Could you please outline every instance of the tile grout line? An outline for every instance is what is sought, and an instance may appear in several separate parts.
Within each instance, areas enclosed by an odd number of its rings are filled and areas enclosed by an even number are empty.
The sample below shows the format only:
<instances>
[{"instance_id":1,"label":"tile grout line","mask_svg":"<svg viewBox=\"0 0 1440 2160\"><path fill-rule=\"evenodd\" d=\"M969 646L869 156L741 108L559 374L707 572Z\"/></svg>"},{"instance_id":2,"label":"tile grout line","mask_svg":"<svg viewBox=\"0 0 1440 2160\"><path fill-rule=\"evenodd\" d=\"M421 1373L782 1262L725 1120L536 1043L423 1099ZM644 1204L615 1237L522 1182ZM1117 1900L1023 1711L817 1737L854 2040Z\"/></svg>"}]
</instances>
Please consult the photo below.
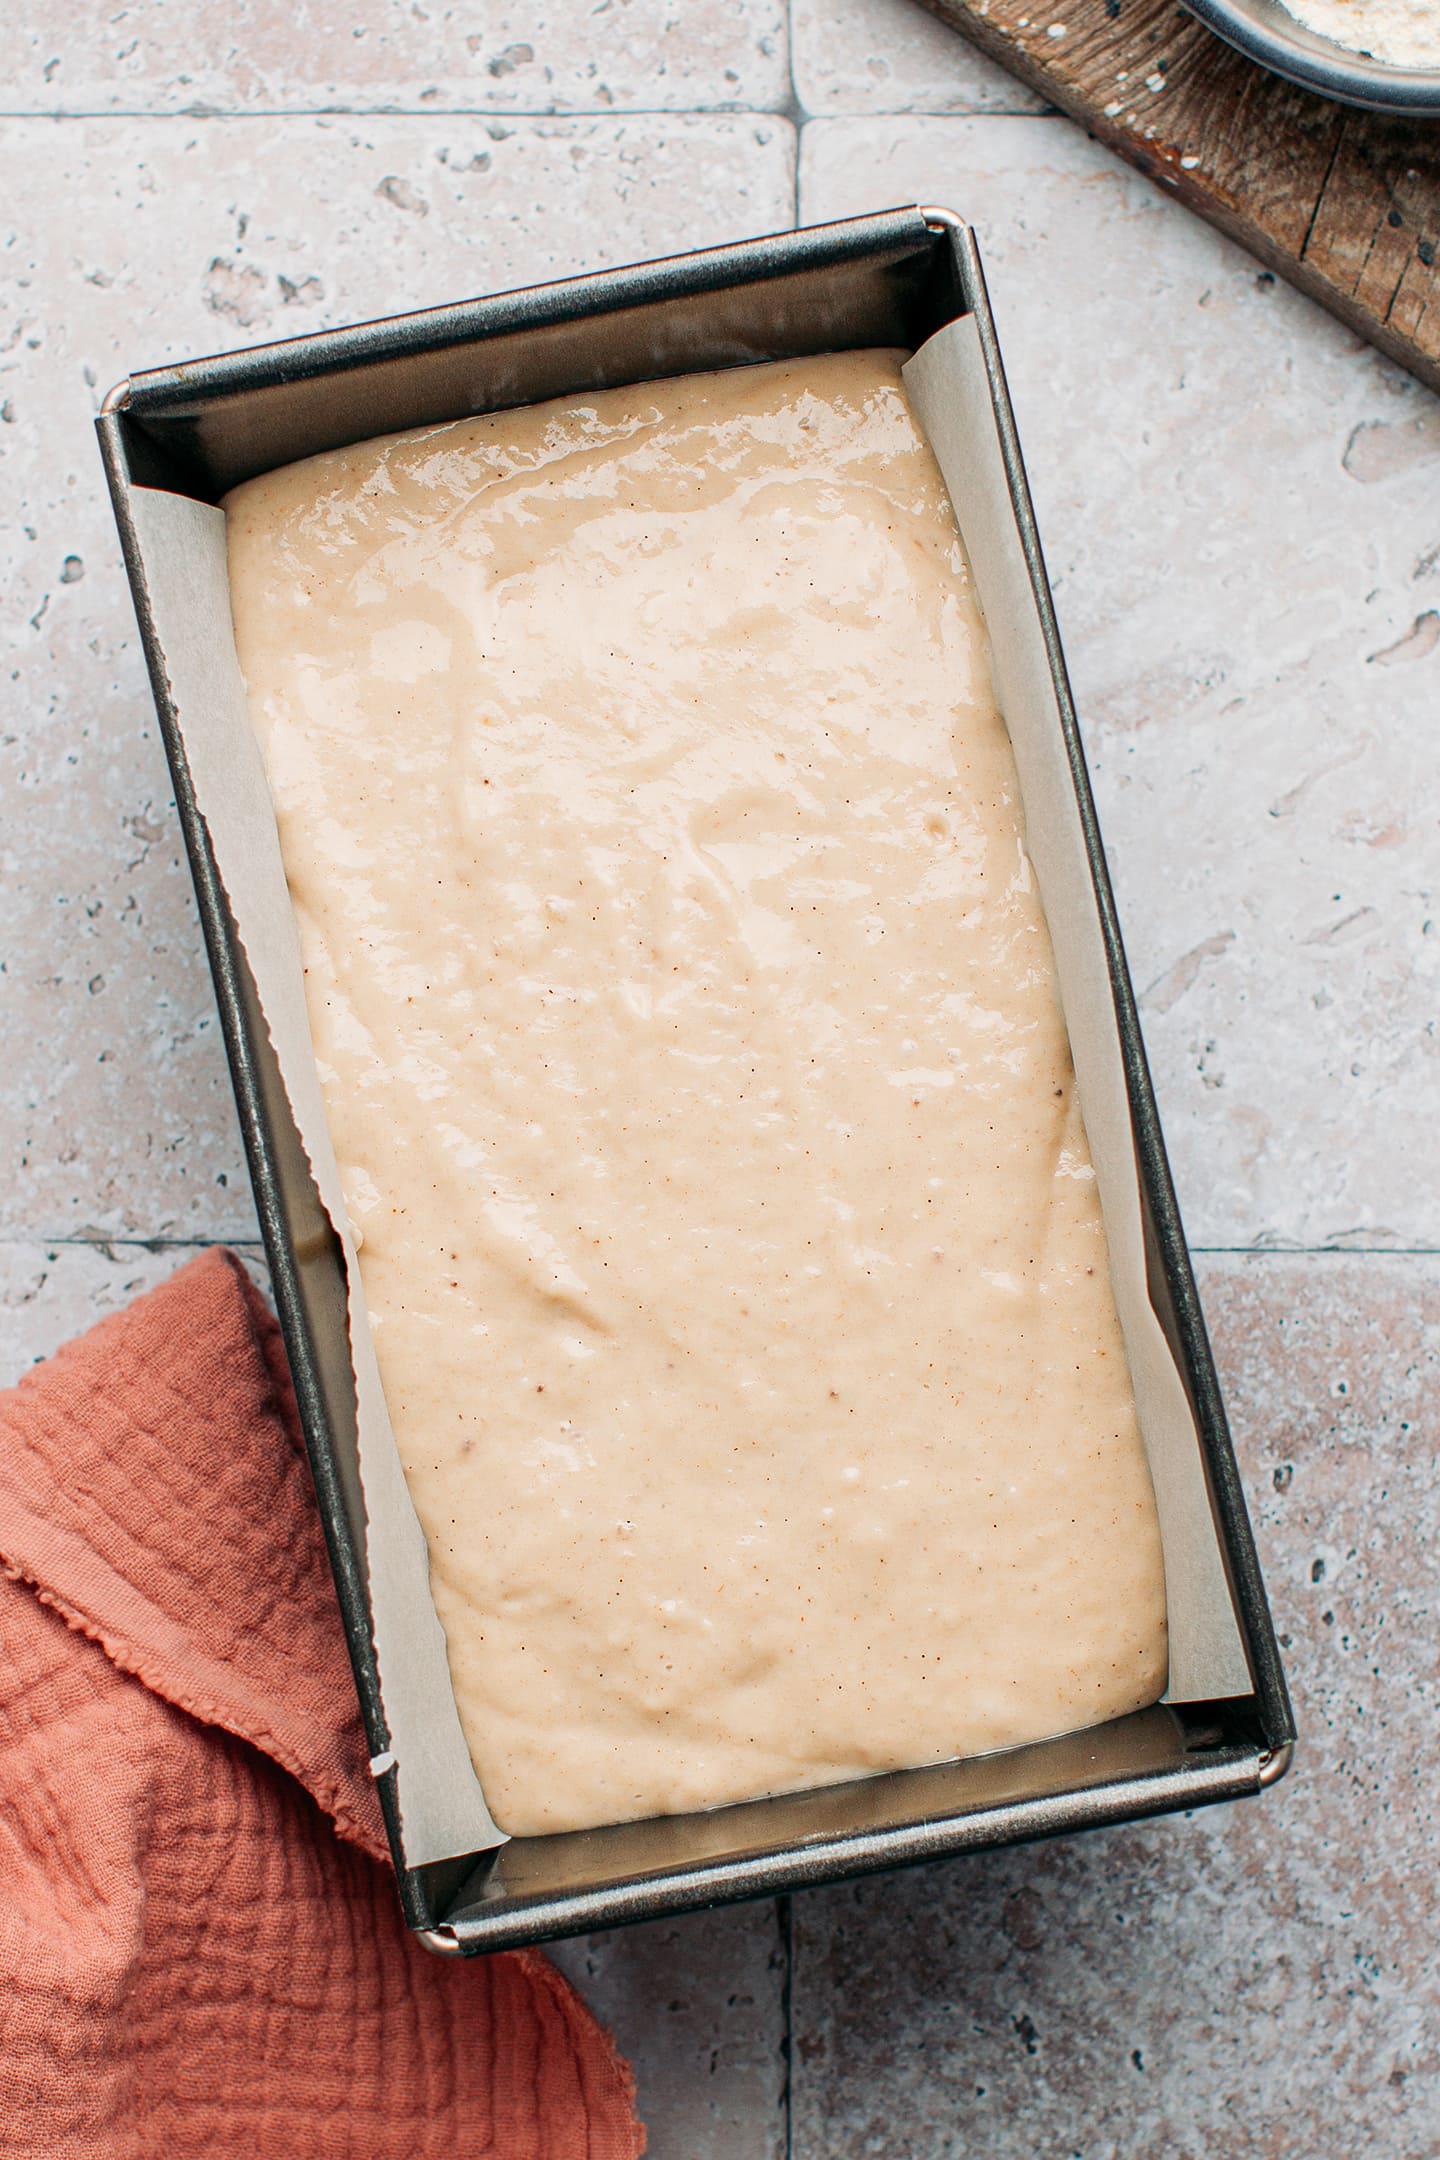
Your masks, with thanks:
<instances>
[{"instance_id":1,"label":"tile grout line","mask_svg":"<svg viewBox=\"0 0 1440 2160\"><path fill-rule=\"evenodd\" d=\"M60 1248L200 1249L218 1245L260 1245L262 1241L257 1224L254 1230L189 1236L147 1235L138 1232L74 1234L70 1233L48 1234L41 1229L0 1230L0 1248L33 1245ZM1242 1257L1251 1259L1440 1257L1440 1245L1368 1245L1276 1246L1190 1244L1191 1257Z\"/></svg>"},{"instance_id":2,"label":"tile grout line","mask_svg":"<svg viewBox=\"0 0 1440 2160\"><path fill-rule=\"evenodd\" d=\"M1315 1258L1431 1257L1440 1256L1440 1245L1328 1245L1314 1246L1292 1245L1231 1245L1209 1246L1196 1244L1187 1247L1192 1257L1218 1257L1235 1256L1258 1259Z\"/></svg>"},{"instance_id":3,"label":"tile grout line","mask_svg":"<svg viewBox=\"0 0 1440 2160\"><path fill-rule=\"evenodd\" d=\"M263 1241L257 1224L253 1231L195 1237L148 1236L136 1233L47 1236L40 1232L18 1231L0 1231L0 1249L39 1246L51 1249L91 1249L106 1252L120 1249L159 1252L165 1250L202 1250L220 1246L262 1247Z\"/></svg>"},{"instance_id":4,"label":"tile grout line","mask_svg":"<svg viewBox=\"0 0 1440 2160\"><path fill-rule=\"evenodd\" d=\"M281 105L277 107L97 108L44 110L0 108L0 121L41 122L60 125L66 122L147 119L194 123L273 119L324 118L358 120L408 118L435 120L467 119L503 123L507 121L556 121L647 118L696 119L747 119L787 117L787 107L783 104L664 107L624 106L509 108L446 106Z\"/></svg>"},{"instance_id":5,"label":"tile grout line","mask_svg":"<svg viewBox=\"0 0 1440 2160\"><path fill-rule=\"evenodd\" d=\"M243 108L106 108L59 110L0 109L0 123L42 122L51 125L79 122L163 120L195 124L276 119L338 119L358 121L398 119L461 120L500 124L637 119L710 120L788 119L797 129L817 123L869 120L950 119L964 121L997 118L1048 119L1063 117L1052 109L1041 112L1004 106L869 108L815 114L798 105L792 110L790 103L754 106L664 107L629 106L553 108L294 106Z\"/></svg>"},{"instance_id":6,"label":"tile grout line","mask_svg":"<svg viewBox=\"0 0 1440 2160\"><path fill-rule=\"evenodd\" d=\"M792 126L793 151L791 215L793 227L797 229L801 226L800 175L802 134L808 118L800 99L795 73L795 43L794 0L786 0L785 17L786 52L786 77L788 88L788 101L784 111Z\"/></svg>"}]
</instances>

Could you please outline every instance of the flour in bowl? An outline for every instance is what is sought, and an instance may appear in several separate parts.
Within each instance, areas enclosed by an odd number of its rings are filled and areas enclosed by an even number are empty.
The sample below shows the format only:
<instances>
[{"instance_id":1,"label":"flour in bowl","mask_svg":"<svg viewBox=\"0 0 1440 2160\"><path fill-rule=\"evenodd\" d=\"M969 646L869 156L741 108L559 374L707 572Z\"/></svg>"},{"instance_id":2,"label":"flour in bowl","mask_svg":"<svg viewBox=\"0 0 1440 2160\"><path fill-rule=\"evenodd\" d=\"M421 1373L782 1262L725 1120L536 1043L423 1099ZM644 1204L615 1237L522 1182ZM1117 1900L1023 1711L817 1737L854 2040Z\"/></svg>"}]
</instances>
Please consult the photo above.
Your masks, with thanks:
<instances>
[{"instance_id":1,"label":"flour in bowl","mask_svg":"<svg viewBox=\"0 0 1440 2160\"><path fill-rule=\"evenodd\" d=\"M1307 28L1345 48L1399 68L1440 71L1440 4L1435 0L1286 0L1287 11Z\"/></svg>"}]
</instances>

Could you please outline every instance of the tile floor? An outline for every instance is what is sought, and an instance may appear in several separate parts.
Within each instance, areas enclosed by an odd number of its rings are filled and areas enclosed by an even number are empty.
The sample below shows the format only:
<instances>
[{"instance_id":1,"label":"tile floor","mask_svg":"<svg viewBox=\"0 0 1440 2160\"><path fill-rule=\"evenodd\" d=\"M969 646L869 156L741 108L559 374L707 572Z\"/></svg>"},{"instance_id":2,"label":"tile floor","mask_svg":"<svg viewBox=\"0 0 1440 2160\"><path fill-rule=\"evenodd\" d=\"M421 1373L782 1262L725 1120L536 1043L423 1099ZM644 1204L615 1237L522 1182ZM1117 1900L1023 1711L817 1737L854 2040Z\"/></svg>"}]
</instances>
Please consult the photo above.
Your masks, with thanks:
<instances>
[{"instance_id":1,"label":"tile floor","mask_svg":"<svg viewBox=\"0 0 1440 2160\"><path fill-rule=\"evenodd\" d=\"M582 12L549 0L359 0L328 30L263 0L11 0L0 21L0 418L5 910L0 921L0 1376L8 1377L207 1241L255 1235L205 967L89 426L100 396L130 366L916 197L951 203L979 225L1077 686L1166 1123L1293 1676L1304 1741L1293 1778L1268 1801L569 1945L561 1957L635 2058L656 2160L1170 2160L1433 2159L1440 2146L1440 1989L1433 1950L1439 1484L1432 1457L1440 1355L1440 1188L1426 1143L1440 1113L1437 721L1440 717L1440 406L1407 379L1126 170L903 0L602 0Z\"/></svg>"}]
</instances>

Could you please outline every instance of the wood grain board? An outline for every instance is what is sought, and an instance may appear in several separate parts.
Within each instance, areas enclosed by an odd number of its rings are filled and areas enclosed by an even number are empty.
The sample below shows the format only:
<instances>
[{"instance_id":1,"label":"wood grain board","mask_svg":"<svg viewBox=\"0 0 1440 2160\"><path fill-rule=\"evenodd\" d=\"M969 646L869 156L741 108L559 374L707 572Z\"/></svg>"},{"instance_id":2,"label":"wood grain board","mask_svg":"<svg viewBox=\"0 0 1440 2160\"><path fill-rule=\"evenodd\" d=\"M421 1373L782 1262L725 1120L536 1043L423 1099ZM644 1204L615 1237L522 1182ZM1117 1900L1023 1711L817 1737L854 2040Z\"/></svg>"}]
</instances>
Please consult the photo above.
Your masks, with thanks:
<instances>
[{"instance_id":1,"label":"wood grain board","mask_svg":"<svg viewBox=\"0 0 1440 2160\"><path fill-rule=\"evenodd\" d=\"M1440 390L1440 120L1392 118L1338 105L1283 81L1229 48L1172 0L924 0L925 6L1177 198L1239 241L1260 259L1434 389Z\"/></svg>"}]
</instances>

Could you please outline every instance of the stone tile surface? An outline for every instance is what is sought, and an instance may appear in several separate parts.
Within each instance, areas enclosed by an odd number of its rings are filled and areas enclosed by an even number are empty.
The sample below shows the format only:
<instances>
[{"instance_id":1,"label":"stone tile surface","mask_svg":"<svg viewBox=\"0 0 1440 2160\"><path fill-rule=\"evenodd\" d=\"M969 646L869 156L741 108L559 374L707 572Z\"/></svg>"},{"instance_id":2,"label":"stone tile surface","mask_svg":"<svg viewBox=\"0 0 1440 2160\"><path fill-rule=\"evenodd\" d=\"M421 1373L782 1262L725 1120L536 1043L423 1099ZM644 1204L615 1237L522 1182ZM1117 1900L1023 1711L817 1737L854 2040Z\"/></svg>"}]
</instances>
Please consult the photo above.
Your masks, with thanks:
<instances>
[{"instance_id":1,"label":"stone tile surface","mask_svg":"<svg viewBox=\"0 0 1440 2160\"><path fill-rule=\"evenodd\" d=\"M368 0L358 22L244 0L76 0L62 12L19 0L0 12L0 111L72 117L0 120L0 463L4 469L0 871L8 900L0 936L0 1383L179 1264L194 1239L253 1237L253 1220L203 959L89 425L103 390L128 367L790 223L800 115L800 214L813 220L915 199L951 202L980 226L1192 1237L1208 1246L1440 1246L1436 1181L1414 1171L1436 1113L1433 726L1440 666L1440 407L902 0L788 0L747 0L604 0L570 11L549 0ZM790 1967L771 1904L581 1940L556 1952L635 2062L655 2160L970 2160L1305 2159L1363 2150L1381 2160L1434 2160L1440 2093L1433 1947L1436 1474L1426 1447L1440 1339L1440 1258L1367 1253L1211 1257L1201 1267L1304 1734L1293 1778L1265 1801L793 1900Z\"/></svg>"},{"instance_id":2,"label":"stone tile surface","mask_svg":"<svg viewBox=\"0 0 1440 2160\"><path fill-rule=\"evenodd\" d=\"M100 396L128 367L776 227L792 217L794 142L788 122L761 118L529 123L435 119L14 123L0 131L0 453L21 520L5 528L8 800L22 815L7 820L0 1126L7 1171L2 1229L35 1237L0 1247L0 1383L165 1275L184 1257L174 1246L42 1244L45 1235L253 1236L253 1217L194 913L90 429ZM654 2154L769 2153L781 2150L778 1939L771 1906L567 1948L565 1956L637 2065ZM84 204L84 220L56 221L55 201Z\"/></svg>"},{"instance_id":3,"label":"stone tile surface","mask_svg":"<svg viewBox=\"0 0 1440 2160\"><path fill-rule=\"evenodd\" d=\"M49 1236L244 1236L254 1225L209 983L91 425L104 391L128 369L788 224L792 210L793 138L788 121L763 117L507 122L455 119L0 122L0 472L11 513L0 536L0 660L7 677L0 780L7 806L0 858L7 899L0 939L0 1019L7 1050L0 1088L0 1228ZM55 204L83 204L83 216L57 218Z\"/></svg>"},{"instance_id":4,"label":"stone tile surface","mask_svg":"<svg viewBox=\"0 0 1440 2160\"><path fill-rule=\"evenodd\" d=\"M1428 750L1440 693L1440 404L1061 119L856 118L813 122L802 142L801 216L816 220L910 198L948 203L978 224L1087 741L1187 1226L1201 1246L1440 1245L1440 1185L1412 1173L1440 1111L1440 921L1435 912L1440 769Z\"/></svg>"},{"instance_id":5,"label":"stone tile surface","mask_svg":"<svg viewBox=\"0 0 1440 2160\"><path fill-rule=\"evenodd\" d=\"M51 1243L22 1239L0 1243L0 1391L14 1383L28 1369L100 1320L166 1279L198 1248L138 1244ZM241 1244L236 1248L268 1295L268 1275L259 1244Z\"/></svg>"},{"instance_id":6,"label":"stone tile surface","mask_svg":"<svg viewBox=\"0 0 1440 2160\"><path fill-rule=\"evenodd\" d=\"M970 113L991 112L1026 113L1043 109L1043 101L911 0L792 0L792 66L796 95L803 111L810 116L886 112Z\"/></svg>"},{"instance_id":7,"label":"stone tile surface","mask_svg":"<svg viewBox=\"0 0 1440 2160\"><path fill-rule=\"evenodd\" d=\"M786 2068L783 2047L786 1958L776 1907L768 1901L582 1938L550 1947L550 1953L613 2033L636 2073L640 2110L648 2131L647 2160L787 2160L785 2108Z\"/></svg>"},{"instance_id":8,"label":"stone tile surface","mask_svg":"<svg viewBox=\"0 0 1440 2160\"><path fill-rule=\"evenodd\" d=\"M1302 1739L1290 1779L1259 1800L817 1893L794 1902L793 2149L806 2160L1071 2160L1310 2160L1362 2151L1378 2160L1433 2160L1440 2121L1440 1981L1434 1956L1433 1885L1440 1854L1432 1775L1440 1691L1434 1555L1440 1535L1440 1471L1421 1437L1440 1393L1440 1266L1432 1257L1212 1258L1203 1281L1290 1670Z\"/></svg>"},{"instance_id":9,"label":"stone tile surface","mask_svg":"<svg viewBox=\"0 0 1440 2160\"><path fill-rule=\"evenodd\" d=\"M779 106L788 96L784 0L707 0L699 6L676 6L672 0L589 0L583 10L560 0L468 0L466 5L370 0L361 8L291 8L259 0L69 0L62 11L25 0L0 12L0 110L24 112L187 112L314 109L531 112Z\"/></svg>"}]
</instances>

